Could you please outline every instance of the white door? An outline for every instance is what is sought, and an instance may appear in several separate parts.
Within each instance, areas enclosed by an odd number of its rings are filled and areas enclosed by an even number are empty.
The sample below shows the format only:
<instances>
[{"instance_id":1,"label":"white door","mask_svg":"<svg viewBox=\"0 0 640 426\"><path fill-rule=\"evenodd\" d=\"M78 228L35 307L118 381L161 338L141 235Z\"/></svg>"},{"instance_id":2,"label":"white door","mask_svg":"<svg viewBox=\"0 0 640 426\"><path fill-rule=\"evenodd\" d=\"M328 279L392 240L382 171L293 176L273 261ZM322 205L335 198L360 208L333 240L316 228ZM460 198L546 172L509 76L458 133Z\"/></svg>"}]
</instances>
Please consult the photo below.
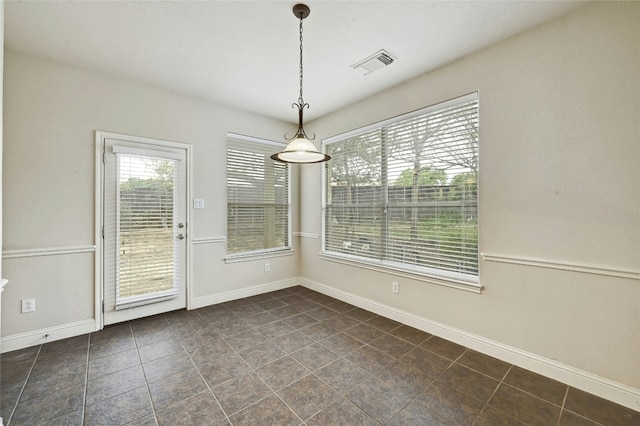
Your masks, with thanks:
<instances>
[{"instance_id":1,"label":"white door","mask_svg":"<svg viewBox=\"0 0 640 426\"><path fill-rule=\"evenodd\" d=\"M186 177L186 150L168 145L144 143L134 140L104 138L103 234L103 323L107 325L187 307L185 290L187 226Z\"/></svg>"}]
</instances>

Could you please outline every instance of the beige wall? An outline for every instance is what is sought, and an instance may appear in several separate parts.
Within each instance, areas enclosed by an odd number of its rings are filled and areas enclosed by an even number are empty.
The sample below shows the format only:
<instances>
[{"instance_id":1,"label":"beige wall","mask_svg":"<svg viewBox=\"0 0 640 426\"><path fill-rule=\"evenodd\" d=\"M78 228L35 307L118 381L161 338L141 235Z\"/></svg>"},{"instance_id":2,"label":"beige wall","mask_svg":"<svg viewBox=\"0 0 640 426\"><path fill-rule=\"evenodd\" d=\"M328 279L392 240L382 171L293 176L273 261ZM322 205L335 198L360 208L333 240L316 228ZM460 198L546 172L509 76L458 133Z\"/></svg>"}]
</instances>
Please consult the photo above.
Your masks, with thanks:
<instances>
[{"instance_id":1,"label":"beige wall","mask_svg":"<svg viewBox=\"0 0 640 426\"><path fill-rule=\"evenodd\" d=\"M481 295L320 259L320 239L302 238L302 276L312 281L485 339L640 390L640 230L640 2L595 4L565 17L310 123L320 139L478 90L480 115L480 251L489 254L565 263L560 269L481 261L480 281L486 289ZM312 234L321 233L320 168L302 170L301 232ZM629 279L602 275L606 269L635 271ZM391 294L391 280L400 282L400 295ZM588 273L565 270L584 267Z\"/></svg>"},{"instance_id":2,"label":"beige wall","mask_svg":"<svg viewBox=\"0 0 640 426\"><path fill-rule=\"evenodd\" d=\"M99 130L193 144L193 197L205 199L205 210L193 210L193 221L189 228L192 238L213 239L226 236L226 188L225 155L226 135L229 131L278 141L291 125L245 112L137 84L94 74L77 68L6 50L5 82L4 241L5 273L11 284L3 294L2 325L3 338L55 327L82 323L94 318L94 253L90 249L94 244L95 162L95 130ZM269 259L271 273L263 272L263 261L224 264L225 243L214 242L192 245L193 264L192 297L195 304L206 304L216 300L214 296L259 285L287 280L300 274L297 255ZM23 257L6 256L18 250L51 249L63 251L73 247L81 249L79 253ZM36 298L35 313L20 314L21 298ZM297 171L294 167L292 198L294 211L298 209ZM38 335L28 342L35 343L42 341Z\"/></svg>"}]
</instances>

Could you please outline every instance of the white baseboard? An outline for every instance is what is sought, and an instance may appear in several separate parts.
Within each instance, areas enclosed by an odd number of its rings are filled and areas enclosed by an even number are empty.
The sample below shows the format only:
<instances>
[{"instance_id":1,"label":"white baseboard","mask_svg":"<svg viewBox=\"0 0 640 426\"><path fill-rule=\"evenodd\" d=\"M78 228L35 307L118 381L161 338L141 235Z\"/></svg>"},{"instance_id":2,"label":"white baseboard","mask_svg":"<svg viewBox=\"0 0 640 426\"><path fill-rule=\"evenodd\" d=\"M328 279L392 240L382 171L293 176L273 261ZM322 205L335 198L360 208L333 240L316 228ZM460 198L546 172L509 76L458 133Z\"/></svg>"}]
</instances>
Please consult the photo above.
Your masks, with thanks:
<instances>
[{"instance_id":1,"label":"white baseboard","mask_svg":"<svg viewBox=\"0 0 640 426\"><path fill-rule=\"evenodd\" d=\"M191 300L190 309L195 309L217 304L238 299L257 295L295 286L300 284L299 278L294 278L281 281L273 282L225 292L212 295L194 298Z\"/></svg>"},{"instance_id":2,"label":"white baseboard","mask_svg":"<svg viewBox=\"0 0 640 426\"><path fill-rule=\"evenodd\" d=\"M97 324L95 319L85 320L27 332L8 336L2 337L0 344L0 352L4 353L12 351L72 337L97 331Z\"/></svg>"},{"instance_id":3,"label":"white baseboard","mask_svg":"<svg viewBox=\"0 0 640 426\"><path fill-rule=\"evenodd\" d=\"M640 412L640 390L596 375L520 349L513 347L409 313L326 285L303 278L299 278L299 284L313 290L402 323L459 344L482 353L545 376Z\"/></svg>"}]
</instances>

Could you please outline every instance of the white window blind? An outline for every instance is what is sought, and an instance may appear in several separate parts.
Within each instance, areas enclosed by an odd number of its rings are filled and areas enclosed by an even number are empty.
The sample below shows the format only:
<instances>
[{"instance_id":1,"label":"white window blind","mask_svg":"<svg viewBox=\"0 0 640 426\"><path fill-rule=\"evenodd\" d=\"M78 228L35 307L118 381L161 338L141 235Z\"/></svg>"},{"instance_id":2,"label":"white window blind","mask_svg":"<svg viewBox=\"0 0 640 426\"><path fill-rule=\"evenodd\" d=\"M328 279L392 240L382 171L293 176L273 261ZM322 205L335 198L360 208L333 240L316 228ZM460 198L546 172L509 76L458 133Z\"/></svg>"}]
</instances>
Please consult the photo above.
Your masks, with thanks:
<instances>
[{"instance_id":1,"label":"white window blind","mask_svg":"<svg viewBox=\"0 0 640 426\"><path fill-rule=\"evenodd\" d=\"M115 309L118 310L151 303L176 297L180 286L179 256L181 252L177 247L178 241L174 236L174 213L178 199L176 192L179 185L176 179L181 174L176 171L184 164L173 158L157 158L165 153L158 152L138 153L128 148L114 147L117 167L117 184L116 207L117 213L116 242L117 246L116 255L116 294ZM169 152L166 157L173 157Z\"/></svg>"},{"instance_id":2,"label":"white window blind","mask_svg":"<svg viewBox=\"0 0 640 426\"><path fill-rule=\"evenodd\" d=\"M402 116L325 141L326 151L333 158L326 166L324 249L326 253L408 271L468 282L477 282L478 268L478 208L477 193L478 159L478 111L477 94L473 94Z\"/></svg>"},{"instance_id":3,"label":"white window blind","mask_svg":"<svg viewBox=\"0 0 640 426\"><path fill-rule=\"evenodd\" d=\"M270 143L264 143L245 137L243 139L229 138L227 148L227 253L231 255L244 255L290 249L289 217L289 170L287 164L275 162L269 156L281 146Z\"/></svg>"}]
</instances>

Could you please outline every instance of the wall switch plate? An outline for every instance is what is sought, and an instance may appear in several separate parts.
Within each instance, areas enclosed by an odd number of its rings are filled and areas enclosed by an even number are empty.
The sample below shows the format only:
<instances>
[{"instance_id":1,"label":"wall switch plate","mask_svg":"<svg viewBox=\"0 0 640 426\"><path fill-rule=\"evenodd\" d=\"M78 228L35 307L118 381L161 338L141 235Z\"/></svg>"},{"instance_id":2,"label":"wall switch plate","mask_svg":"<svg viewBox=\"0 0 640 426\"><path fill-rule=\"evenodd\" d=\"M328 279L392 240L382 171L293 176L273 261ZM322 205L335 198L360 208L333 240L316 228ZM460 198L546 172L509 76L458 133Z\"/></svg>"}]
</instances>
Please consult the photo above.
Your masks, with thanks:
<instances>
[{"instance_id":1,"label":"wall switch plate","mask_svg":"<svg viewBox=\"0 0 640 426\"><path fill-rule=\"evenodd\" d=\"M193 208L196 209L204 209L204 199L194 199L193 202Z\"/></svg>"},{"instance_id":2,"label":"wall switch plate","mask_svg":"<svg viewBox=\"0 0 640 426\"><path fill-rule=\"evenodd\" d=\"M270 272L270 265L269 263L265 263L264 266L264 271L265 273Z\"/></svg>"},{"instance_id":3,"label":"wall switch plate","mask_svg":"<svg viewBox=\"0 0 640 426\"><path fill-rule=\"evenodd\" d=\"M34 312L35 310L35 299L31 298L32 299L22 299L21 304L22 302L22 306L21 313L27 313Z\"/></svg>"},{"instance_id":4,"label":"wall switch plate","mask_svg":"<svg viewBox=\"0 0 640 426\"><path fill-rule=\"evenodd\" d=\"M399 293L399 286L398 282L392 282L392 293L397 294Z\"/></svg>"}]
</instances>

